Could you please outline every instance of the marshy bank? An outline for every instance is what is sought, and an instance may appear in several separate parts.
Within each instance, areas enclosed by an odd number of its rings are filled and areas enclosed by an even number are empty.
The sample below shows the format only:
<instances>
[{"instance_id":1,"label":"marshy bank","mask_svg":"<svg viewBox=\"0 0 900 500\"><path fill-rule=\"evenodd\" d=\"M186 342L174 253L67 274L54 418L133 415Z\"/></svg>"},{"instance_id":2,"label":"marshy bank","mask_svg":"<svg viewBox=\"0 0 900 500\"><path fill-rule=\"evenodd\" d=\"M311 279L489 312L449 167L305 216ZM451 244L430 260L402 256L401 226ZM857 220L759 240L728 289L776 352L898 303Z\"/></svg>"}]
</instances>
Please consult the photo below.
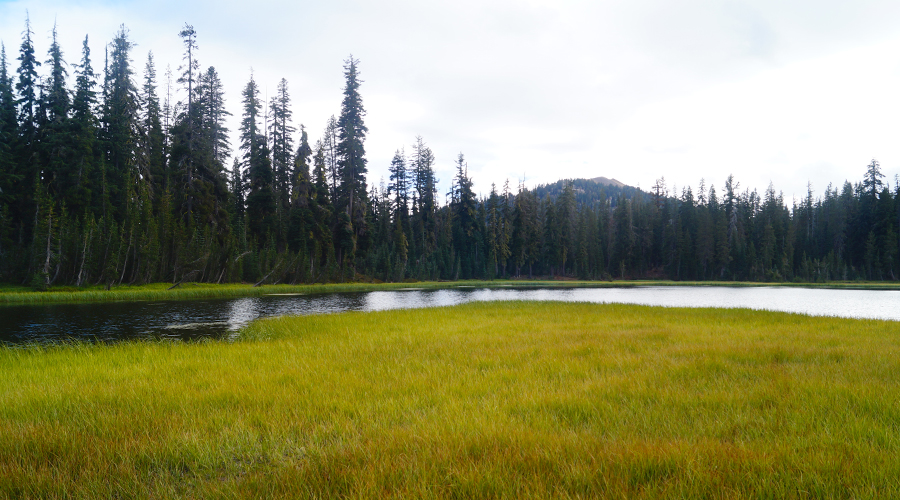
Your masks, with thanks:
<instances>
[{"instance_id":1,"label":"marshy bank","mask_svg":"<svg viewBox=\"0 0 900 500\"><path fill-rule=\"evenodd\" d=\"M695 309L551 302L479 302L449 307L272 318L252 322L235 342L129 342L0 350L0 496L153 497L595 497L599 496L882 497L899 496L900 347L897 322L841 319L739 309Z\"/></svg>"}]
</instances>

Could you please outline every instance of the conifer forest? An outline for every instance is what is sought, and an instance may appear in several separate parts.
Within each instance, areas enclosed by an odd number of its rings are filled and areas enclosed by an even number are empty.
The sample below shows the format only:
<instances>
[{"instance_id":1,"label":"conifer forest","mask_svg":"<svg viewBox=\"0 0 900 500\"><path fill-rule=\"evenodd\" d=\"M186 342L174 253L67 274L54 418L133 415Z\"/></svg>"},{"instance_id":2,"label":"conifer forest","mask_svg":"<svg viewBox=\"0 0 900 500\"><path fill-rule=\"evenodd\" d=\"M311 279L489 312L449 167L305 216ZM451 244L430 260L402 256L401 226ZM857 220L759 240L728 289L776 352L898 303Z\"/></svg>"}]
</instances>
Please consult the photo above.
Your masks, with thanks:
<instances>
[{"instance_id":1,"label":"conifer forest","mask_svg":"<svg viewBox=\"0 0 900 500\"><path fill-rule=\"evenodd\" d=\"M36 55L28 19L17 51L3 45L0 60L0 282L46 288L52 285L83 285L189 281L269 283L483 279L543 276L589 279L643 279L776 281L893 280L900 278L900 180L887 178L876 160L859 168L859 182L830 185L819 195L810 187L804 198L787 202L772 184L760 195L729 176L724 186L669 187L662 176L648 191L578 179L534 187L495 185L485 197L475 193L463 154L453 159L456 170L449 193L438 193L434 153L421 136L397 146L385 183L367 185L366 126L358 59L343 60L343 100L318 139L292 114L289 84L282 78L268 104L261 99L259 85L250 74L239 95L229 96L214 66L202 68L197 59L197 32L187 24L180 33L184 58L177 74L159 74L151 51L141 65L124 25L99 56L90 52L87 36L76 61L66 61L54 31L49 52ZM239 144L230 144L229 102L240 102ZM176 90L186 98L173 103Z\"/></svg>"}]
</instances>

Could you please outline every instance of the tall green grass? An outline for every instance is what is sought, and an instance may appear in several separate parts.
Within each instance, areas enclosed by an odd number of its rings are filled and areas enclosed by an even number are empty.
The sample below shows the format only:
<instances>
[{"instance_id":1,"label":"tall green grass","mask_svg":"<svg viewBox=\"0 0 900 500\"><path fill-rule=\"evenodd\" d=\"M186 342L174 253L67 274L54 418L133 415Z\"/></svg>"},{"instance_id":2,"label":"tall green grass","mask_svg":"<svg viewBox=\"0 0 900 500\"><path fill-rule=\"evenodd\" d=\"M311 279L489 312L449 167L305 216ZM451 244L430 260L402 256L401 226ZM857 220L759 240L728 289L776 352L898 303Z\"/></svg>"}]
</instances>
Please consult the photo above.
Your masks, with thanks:
<instances>
[{"instance_id":1,"label":"tall green grass","mask_svg":"<svg viewBox=\"0 0 900 500\"><path fill-rule=\"evenodd\" d=\"M681 497L690 498L833 497L900 497L900 328L896 322L836 319L743 310L673 309L618 305L513 302L469 304L446 308L274 318L254 322L236 343L128 343L104 346L80 345L0 350L0 497L163 498L279 497L284 498L514 498Z\"/></svg>"},{"instance_id":2,"label":"tall green grass","mask_svg":"<svg viewBox=\"0 0 900 500\"><path fill-rule=\"evenodd\" d=\"M561 279L557 280L511 280L435 282L377 283L342 283L299 285L271 285L256 287L246 284L185 283L174 289L168 290L171 285L167 283L140 285L121 285L107 291L104 286L76 287L57 287L47 291L36 292L25 286L0 285L0 304L36 304L86 302L160 300L181 300L248 297L277 293L312 293L359 292L413 287L434 289L438 288L504 286L605 287L654 286L722 286L741 287L780 286L822 288L883 289L900 289L900 282L865 282L789 283L721 282L686 282L645 280L589 281Z\"/></svg>"}]
</instances>

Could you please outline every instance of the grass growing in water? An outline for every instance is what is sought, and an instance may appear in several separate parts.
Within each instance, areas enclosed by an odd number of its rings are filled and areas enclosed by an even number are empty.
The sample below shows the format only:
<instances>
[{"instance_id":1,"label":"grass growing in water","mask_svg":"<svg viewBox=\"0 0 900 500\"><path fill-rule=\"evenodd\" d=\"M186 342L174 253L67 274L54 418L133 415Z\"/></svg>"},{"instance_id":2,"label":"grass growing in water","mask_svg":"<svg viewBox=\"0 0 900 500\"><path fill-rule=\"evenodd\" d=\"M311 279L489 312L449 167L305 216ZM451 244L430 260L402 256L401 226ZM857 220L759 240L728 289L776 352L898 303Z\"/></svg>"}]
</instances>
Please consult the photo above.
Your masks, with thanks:
<instances>
[{"instance_id":1,"label":"grass growing in water","mask_svg":"<svg viewBox=\"0 0 900 500\"><path fill-rule=\"evenodd\" d=\"M275 318L254 322L238 343L136 343L0 350L0 496L159 497L526 497L888 497L900 495L900 347L897 322L848 320L740 310L650 308L642 306L516 302L467 304L449 308Z\"/></svg>"}]
</instances>

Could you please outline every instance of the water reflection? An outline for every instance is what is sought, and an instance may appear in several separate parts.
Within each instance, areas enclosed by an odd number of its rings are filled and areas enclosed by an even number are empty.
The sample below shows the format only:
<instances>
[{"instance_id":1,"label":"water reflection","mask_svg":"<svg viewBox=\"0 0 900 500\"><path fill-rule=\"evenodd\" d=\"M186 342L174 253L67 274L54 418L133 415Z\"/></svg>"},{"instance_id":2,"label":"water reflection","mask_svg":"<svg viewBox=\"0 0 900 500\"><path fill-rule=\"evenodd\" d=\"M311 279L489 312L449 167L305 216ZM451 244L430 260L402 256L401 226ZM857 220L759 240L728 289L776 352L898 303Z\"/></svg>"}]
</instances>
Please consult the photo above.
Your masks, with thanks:
<instances>
[{"instance_id":1,"label":"water reflection","mask_svg":"<svg viewBox=\"0 0 900 500\"><path fill-rule=\"evenodd\" d=\"M252 298L242 298L231 301L231 304L227 323L229 331L236 331L247 324L254 319L260 316L256 306L256 301Z\"/></svg>"},{"instance_id":2,"label":"water reflection","mask_svg":"<svg viewBox=\"0 0 900 500\"><path fill-rule=\"evenodd\" d=\"M458 287L453 289L425 290L413 288L362 293L283 294L252 298L189 301L129 302L0 307L0 341L10 343L59 341L72 338L91 341L114 341L130 339L165 339L234 338L238 330L256 318L279 315L321 314L348 311L373 311L454 305L472 301L523 300L533 301L550 300L571 302L622 303L675 307L737 307L818 315L900 320L900 291L817 289L762 287L651 287L613 288L524 288L504 286L493 288Z\"/></svg>"}]
</instances>

